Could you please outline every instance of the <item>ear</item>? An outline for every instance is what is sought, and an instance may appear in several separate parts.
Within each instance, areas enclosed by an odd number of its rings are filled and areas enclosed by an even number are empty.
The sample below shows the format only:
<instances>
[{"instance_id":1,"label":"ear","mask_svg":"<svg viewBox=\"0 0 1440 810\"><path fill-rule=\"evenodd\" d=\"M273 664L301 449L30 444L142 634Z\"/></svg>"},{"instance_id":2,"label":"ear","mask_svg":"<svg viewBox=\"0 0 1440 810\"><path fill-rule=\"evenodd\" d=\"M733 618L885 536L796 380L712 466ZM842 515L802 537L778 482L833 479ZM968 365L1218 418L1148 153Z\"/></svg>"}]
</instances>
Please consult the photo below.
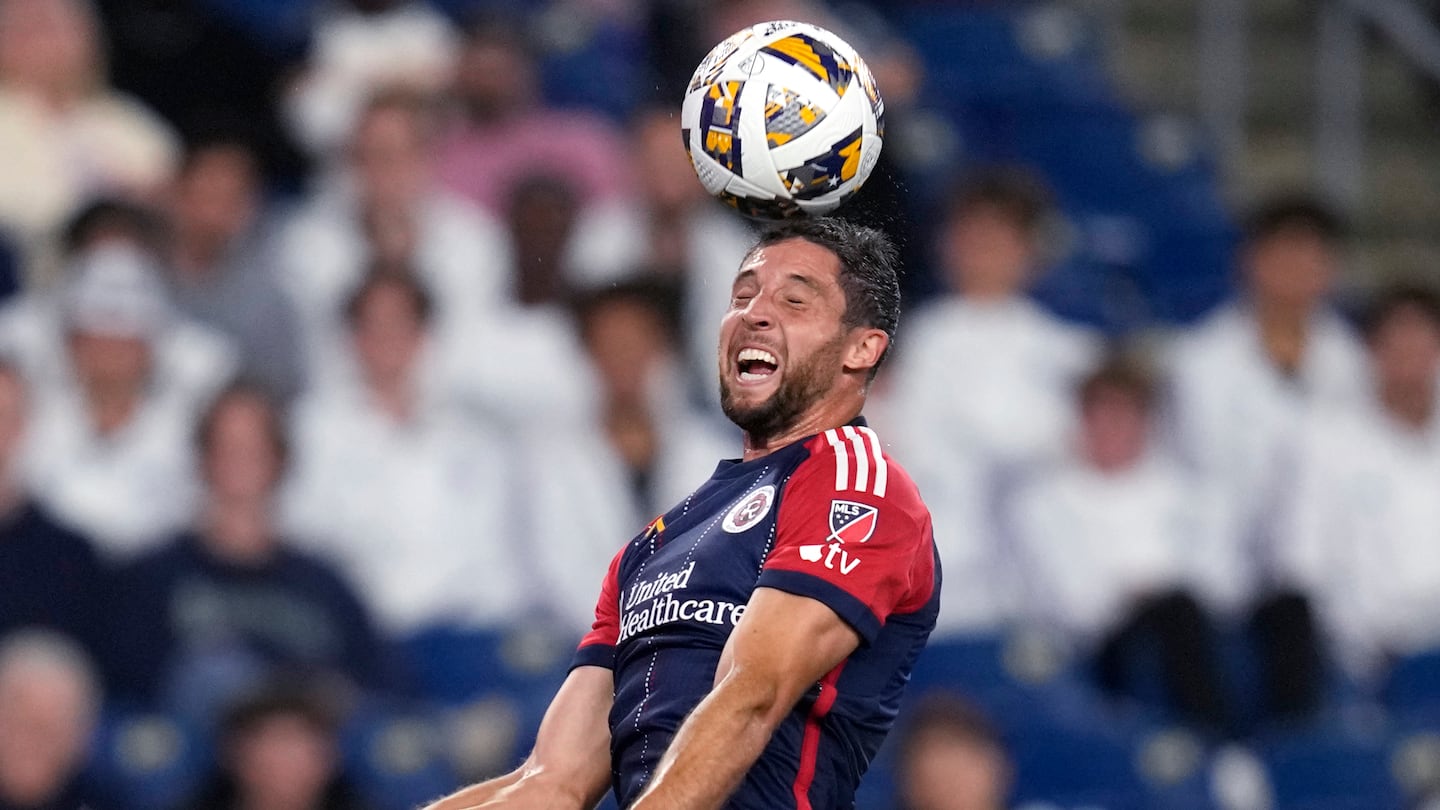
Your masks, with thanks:
<instances>
[{"instance_id":1,"label":"ear","mask_svg":"<svg viewBox=\"0 0 1440 810\"><path fill-rule=\"evenodd\" d=\"M889 344L889 337L883 330L872 328L858 328L852 331L850 340L847 345L843 359L843 367L846 372L866 372L877 365Z\"/></svg>"}]
</instances>

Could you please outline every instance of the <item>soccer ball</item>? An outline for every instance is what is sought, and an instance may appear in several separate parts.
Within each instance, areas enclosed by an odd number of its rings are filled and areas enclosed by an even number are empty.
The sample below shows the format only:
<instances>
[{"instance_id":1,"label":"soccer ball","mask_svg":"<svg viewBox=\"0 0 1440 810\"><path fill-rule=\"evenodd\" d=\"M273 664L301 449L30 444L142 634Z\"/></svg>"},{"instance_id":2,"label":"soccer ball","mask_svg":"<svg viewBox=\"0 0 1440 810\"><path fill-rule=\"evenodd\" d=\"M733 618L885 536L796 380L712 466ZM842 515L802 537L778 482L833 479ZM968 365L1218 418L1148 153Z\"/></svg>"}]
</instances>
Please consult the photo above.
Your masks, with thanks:
<instances>
[{"instance_id":1,"label":"soccer ball","mask_svg":"<svg viewBox=\"0 0 1440 810\"><path fill-rule=\"evenodd\" d=\"M707 191L751 218L778 219L805 214L820 215L835 210L861 187L878 160L883 138L883 103L869 69L853 48L831 32L813 25L789 21L772 21L747 28L722 41L701 61L688 86L681 113L683 141L697 174Z\"/></svg>"}]
</instances>

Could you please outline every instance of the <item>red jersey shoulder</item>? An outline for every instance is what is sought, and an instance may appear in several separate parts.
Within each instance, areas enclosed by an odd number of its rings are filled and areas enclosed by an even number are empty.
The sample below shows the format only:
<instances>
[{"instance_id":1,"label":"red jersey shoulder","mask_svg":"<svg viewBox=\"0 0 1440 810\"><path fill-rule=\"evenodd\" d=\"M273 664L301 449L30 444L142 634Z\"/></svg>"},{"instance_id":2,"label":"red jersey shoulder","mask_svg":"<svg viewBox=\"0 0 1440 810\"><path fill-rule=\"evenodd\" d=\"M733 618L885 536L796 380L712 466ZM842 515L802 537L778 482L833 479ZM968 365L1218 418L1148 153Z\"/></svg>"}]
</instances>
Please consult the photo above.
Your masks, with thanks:
<instances>
[{"instance_id":1,"label":"red jersey shoulder","mask_svg":"<svg viewBox=\"0 0 1440 810\"><path fill-rule=\"evenodd\" d=\"M846 493L869 496L865 500L882 499L888 504L906 511L927 511L916 487L906 471L885 452L879 436L868 426L848 425L819 433L806 444L810 454L795 472L796 477L814 477L814 488L835 493L835 497L841 497Z\"/></svg>"}]
</instances>

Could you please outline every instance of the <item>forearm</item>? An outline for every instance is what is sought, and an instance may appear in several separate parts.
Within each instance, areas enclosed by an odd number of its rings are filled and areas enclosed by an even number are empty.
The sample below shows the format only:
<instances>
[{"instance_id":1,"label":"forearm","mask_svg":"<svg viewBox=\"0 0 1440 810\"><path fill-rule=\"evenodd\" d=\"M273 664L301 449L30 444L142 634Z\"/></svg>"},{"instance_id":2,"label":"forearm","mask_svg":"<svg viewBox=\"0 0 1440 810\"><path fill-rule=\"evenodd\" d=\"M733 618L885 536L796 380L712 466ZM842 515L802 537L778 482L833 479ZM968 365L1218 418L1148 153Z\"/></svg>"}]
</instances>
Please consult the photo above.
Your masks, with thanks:
<instances>
[{"instance_id":1,"label":"forearm","mask_svg":"<svg viewBox=\"0 0 1440 810\"><path fill-rule=\"evenodd\" d=\"M424 810L473 810L502 807L514 810L587 810L595 805L608 787L610 763L607 716L613 693L613 681L609 670L585 665L571 672L542 720L535 748L522 766L509 774L464 789L430 806Z\"/></svg>"},{"instance_id":2,"label":"forearm","mask_svg":"<svg viewBox=\"0 0 1440 810\"><path fill-rule=\"evenodd\" d=\"M493 798L503 790L519 781L523 770L517 770L499 777L469 786L425 807L423 810L468 810L479 806Z\"/></svg>"},{"instance_id":3,"label":"forearm","mask_svg":"<svg viewBox=\"0 0 1440 810\"><path fill-rule=\"evenodd\" d=\"M428 806L423 810L481 810L485 808L544 808L548 810L590 810L596 799L587 795L585 790L571 782L528 762L525 766L509 774L465 788L440 801Z\"/></svg>"},{"instance_id":4,"label":"forearm","mask_svg":"<svg viewBox=\"0 0 1440 810\"><path fill-rule=\"evenodd\" d=\"M746 773L763 752L785 710L777 706L777 697L767 685L745 684L743 677L723 680L685 721L659 765L647 789L631 810L671 810L678 807L696 810L721 807L740 784Z\"/></svg>"}]
</instances>

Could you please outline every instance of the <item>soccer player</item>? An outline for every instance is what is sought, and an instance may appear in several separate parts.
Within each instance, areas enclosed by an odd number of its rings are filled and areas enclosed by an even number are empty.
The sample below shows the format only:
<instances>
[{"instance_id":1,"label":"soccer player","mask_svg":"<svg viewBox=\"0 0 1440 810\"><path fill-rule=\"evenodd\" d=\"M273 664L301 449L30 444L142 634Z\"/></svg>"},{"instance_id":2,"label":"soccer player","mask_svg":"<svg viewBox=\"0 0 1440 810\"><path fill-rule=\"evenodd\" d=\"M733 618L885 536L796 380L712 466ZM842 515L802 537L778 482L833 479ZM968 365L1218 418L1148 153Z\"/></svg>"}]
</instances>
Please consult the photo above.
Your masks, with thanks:
<instances>
[{"instance_id":1,"label":"soccer player","mask_svg":"<svg viewBox=\"0 0 1440 810\"><path fill-rule=\"evenodd\" d=\"M720 333L719 365L722 409L744 432L743 456L721 462L711 478L623 547L609 566L592 630L581 642L571 671L542 722L533 752L516 771L457 792L430 810L488 807L589 808L612 786L621 806L635 810L710 808L849 808L859 780L892 724L908 675L936 620L940 574L928 511L908 475L883 453L880 440L860 416L869 384L893 340L900 305L893 247L880 232L831 218L786 223L762 237L741 264Z\"/></svg>"}]
</instances>

